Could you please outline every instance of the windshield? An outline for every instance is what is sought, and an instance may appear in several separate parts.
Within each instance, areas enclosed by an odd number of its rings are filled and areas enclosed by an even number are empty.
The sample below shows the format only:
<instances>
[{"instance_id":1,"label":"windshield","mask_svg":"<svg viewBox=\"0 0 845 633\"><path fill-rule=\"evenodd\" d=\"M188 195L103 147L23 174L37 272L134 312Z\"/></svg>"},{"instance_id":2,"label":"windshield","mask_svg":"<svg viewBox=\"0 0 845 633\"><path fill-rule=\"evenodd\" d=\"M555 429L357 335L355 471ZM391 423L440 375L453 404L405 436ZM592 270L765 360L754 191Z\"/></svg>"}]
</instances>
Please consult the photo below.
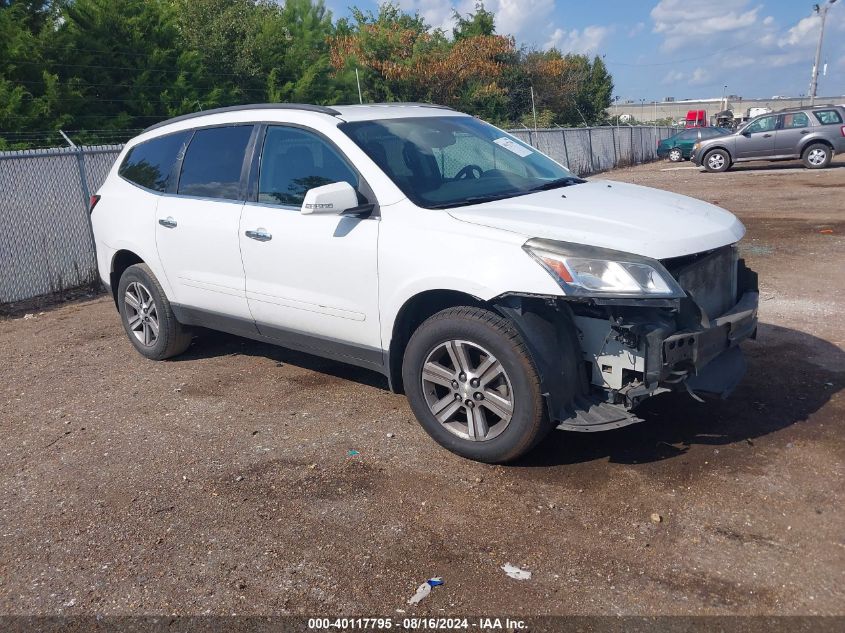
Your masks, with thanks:
<instances>
[{"instance_id":1,"label":"windshield","mask_svg":"<svg viewBox=\"0 0 845 633\"><path fill-rule=\"evenodd\" d=\"M566 169L528 145L493 126L468 116L387 119L346 123L339 126L391 179L415 204L428 208L445 208L496 200L584 182Z\"/></svg>"}]
</instances>

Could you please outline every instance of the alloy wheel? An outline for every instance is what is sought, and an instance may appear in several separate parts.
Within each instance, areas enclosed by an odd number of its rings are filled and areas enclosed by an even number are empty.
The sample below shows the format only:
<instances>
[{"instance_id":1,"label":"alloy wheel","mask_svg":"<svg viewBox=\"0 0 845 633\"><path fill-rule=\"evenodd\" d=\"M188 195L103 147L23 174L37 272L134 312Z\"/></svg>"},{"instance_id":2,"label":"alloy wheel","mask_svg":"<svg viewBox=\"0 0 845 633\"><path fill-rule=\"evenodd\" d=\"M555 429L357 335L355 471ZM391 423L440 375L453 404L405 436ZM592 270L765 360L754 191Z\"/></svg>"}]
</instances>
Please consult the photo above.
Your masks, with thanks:
<instances>
[{"instance_id":1,"label":"alloy wheel","mask_svg":"<svg viewBox=\"0 0 845 633\"><path fill-rule=\"evenodd\" d=\"M159 334L159 322L156 304L149 290L139 282L132 282L127 286L124 298L124 303L126 307L126 317L129 329L139 342L144 346L151 347L155 345Z\"/></svg>"},{"instance_id":2,"label":"alloy wheel","mask_svg":"<svg viewBox=\"0 0 845 633\"><path fill-rule=\"evenodd\" d=\"M490 352L478 344L464 340L449 340L438 345L427 355L422 371L423 394L432 414L447 430L459 437L474 441L488 441L500 435L510 423L514 410L513 390L510 379L501 362Z\"/></svg>"},{"instance_id":3,"label":"alloy wheel","mask_svg":"<svg viewBox=\"0 0 845 633\"><path fill-rule=\"evenodd\" d=\"M827 155L825 151L819 148L815 148L810 151L808 155L807 160L813 165L822 165L826 159Z\"/></svg>"},{"instance_id":4,"label":"alloy wheel","mask_svg":"<svg viewBox=\"0 0 845 633\"><path fill-rule=\"evenodd\" d=\"M718 170L722 168L725 163L725 159L723 155L719 153L713 153L708 158L708 166L714 170Z\"/></svg>"}]
</instances>

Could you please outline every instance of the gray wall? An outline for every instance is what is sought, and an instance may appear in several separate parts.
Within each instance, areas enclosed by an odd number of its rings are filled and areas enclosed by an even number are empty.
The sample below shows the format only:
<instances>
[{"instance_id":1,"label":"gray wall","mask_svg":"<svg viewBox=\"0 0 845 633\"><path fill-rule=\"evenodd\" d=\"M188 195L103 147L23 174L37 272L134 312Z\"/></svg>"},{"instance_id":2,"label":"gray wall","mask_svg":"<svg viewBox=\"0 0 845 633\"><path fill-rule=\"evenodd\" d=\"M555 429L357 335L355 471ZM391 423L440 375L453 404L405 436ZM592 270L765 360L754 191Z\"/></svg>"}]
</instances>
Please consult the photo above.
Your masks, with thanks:
<instances>
[{"instance_id":1,"label":"gray wall","mask_svg":"<svg viewBox=\"0 0 845 633\"><path fill-rule=\"evenodd\" d=\"M100 187L122 146L102 146L9 152L0 152L0 292L0 304L23 300L96 282L98 278L88 210L89 196ZM621 126L617 128L565 128L511 131L515 136L531 144L581 176L620 166L655 160L656 142L674 131L668 128Z\"/></svg>"},{"instance_id":2,"label":"gray wall","mask_svg":"<svg viewBox=\"0 0 845 633\"><path fill-rule=\"evenodd\" d=\"M609 108L608 115L612 120L616 120L617 115L627 114L634 117L638 121L652 121L670 118L677 120L685 117L688 110L706 110L708 118L712 115L724 109L724 102L720 99L710 99L708 100L663 102L642 104L638 102L633 104L620 103ZM752 107L764 107L777 111L787 108L809 105L809 98L800 98L778 99L728 99L728 109L744 114ZM833 97L816 97L816 104L845 104L845 96L835 96Z\"/></svg>"}]
</instances>

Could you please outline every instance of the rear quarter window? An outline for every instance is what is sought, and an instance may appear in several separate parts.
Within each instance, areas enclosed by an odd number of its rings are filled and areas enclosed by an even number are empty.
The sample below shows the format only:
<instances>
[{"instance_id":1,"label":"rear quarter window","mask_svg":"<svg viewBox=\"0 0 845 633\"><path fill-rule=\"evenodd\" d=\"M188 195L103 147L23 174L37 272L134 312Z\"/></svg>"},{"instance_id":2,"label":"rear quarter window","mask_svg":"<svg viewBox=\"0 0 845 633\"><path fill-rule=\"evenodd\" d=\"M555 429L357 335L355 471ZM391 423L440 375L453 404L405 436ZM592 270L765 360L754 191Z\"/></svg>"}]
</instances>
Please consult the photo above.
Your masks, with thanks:
<instances>
[{"instance_id":1,"label":"rear quarter window","mask_svg":"<svg viewBox=\"0 0 845 633\"><path fill-rule=\"evenodd\" d=\"M188 132L180 132L159 137L137 144L129 150L118 171L119 175L130 182L154 191L163 192L167 189L178 154L182 149L188 136Z\"/></svg>"},{"instance_id":2,"label":"rear quarter window","mask_svg":"<svg viewBox=\"0 0 845 633\"><path fill-rule=\"evenodd\" d=\"M814 115L819 122L823 125L841 124L843 120L839 112L835 110L823 110L821 111L815 111Z\"/></svg>"}]
</instances>

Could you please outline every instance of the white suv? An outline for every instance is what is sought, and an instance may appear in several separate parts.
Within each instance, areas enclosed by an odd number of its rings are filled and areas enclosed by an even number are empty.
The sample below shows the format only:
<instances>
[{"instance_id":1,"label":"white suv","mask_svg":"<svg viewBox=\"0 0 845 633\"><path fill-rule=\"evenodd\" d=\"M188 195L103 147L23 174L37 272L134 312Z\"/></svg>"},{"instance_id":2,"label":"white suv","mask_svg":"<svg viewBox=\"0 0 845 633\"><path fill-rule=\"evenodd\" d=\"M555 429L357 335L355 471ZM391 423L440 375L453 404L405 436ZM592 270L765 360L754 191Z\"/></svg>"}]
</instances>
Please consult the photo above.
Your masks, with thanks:
<instances>
[{"instance_id":1,"label":"white suv","mask_svg":"<svg viewBox=\"0 0 845 633\"><path fill-rule=\"evenodd\" d=\"M182 353L191 343L191 326L212 328L370 368L386 375L392 389L404 391L419 422L438 443L461 455L488 462L507 462L527 452L552 428L579 431L605 430L641 421L632 410L646 397L671 389L727 395L744 373L739 342L757 333L757 278L737 257L736 245L745 228L729 211L690 198L623 183L583 180L527 144L474 117L423 103L328 107L268 103L185 115L156 125L128 143L91 205L100 277L110 286L130 342L148 359L163 359Z\"/></svg>"}]
</instances>

